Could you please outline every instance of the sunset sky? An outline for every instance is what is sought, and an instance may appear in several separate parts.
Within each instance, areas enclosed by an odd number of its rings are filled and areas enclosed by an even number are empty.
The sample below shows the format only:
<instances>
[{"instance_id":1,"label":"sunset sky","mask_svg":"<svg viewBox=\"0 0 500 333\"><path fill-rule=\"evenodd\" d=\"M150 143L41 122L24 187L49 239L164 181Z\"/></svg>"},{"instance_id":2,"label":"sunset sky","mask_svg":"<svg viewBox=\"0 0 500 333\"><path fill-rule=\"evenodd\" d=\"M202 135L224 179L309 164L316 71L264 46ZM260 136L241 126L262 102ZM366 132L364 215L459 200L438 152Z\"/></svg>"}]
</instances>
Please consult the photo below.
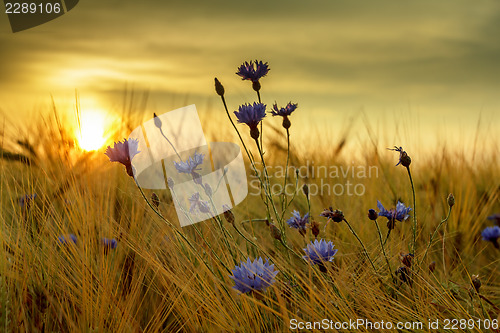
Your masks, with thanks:
<instances>
[{"instance_id":1,"label":"sunset sky","mask_svg":"<svg viewBox=\"0 0 500 333\"><path fill-rule=\"evenodd\" d=\"M441 129L453 137L472 136L480 116L486 132L496 133L500 127L500 18L500 2L496 0L468 1L461 0L425 1L226 1L177 1L83 0L71 11L56 20L22 32L12 34L6 14L0 14L0 110L5 114L26 114L50 102L50 95L64 108L72 105L76 88L82 100L82 107L110 109L122 102L125 87L139 91L149 91L149 103L156 112L184 106L184 102L195 103L202 109L205 104L219 105L213 87L213 77L219 77L235 110L238 103L251 101L255 97L248 82L243 82L234 74L241 61L255 59L268 61L272 71L261 81L264 102L283 104L291 100L300 103L296 118L324 124L326 118L334 124L351 116L365 115L383 131L385 126L394 126L394 120L418 125L423 137L436 136L424 133Z\"/></svg>"}]
</instances>

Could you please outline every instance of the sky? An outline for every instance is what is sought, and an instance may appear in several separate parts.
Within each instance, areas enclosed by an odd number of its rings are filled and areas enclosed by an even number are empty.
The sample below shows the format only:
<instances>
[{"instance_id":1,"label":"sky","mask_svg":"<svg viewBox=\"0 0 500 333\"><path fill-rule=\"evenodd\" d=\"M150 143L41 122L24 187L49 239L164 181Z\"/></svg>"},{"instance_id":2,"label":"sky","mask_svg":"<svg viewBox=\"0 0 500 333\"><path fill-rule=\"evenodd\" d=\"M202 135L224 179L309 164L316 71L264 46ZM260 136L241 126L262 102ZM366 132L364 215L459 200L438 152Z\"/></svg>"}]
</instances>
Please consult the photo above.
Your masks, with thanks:
<instances>
[{"instance_id":1,"label":"sky","mask_svg":"<svg viewBox=\"0 0 500 333\"><path fill-rule=\"evenodd\" d=\"M114 109L123 101L124 91L148 92L149 107L159 113L194 103L201 109L207 105L219 105L213 86L213 78L217 76L225 86L230 107L235 110L238 105L256 98L248 82L242 82L235 74L237 67L245 60L258 59L269 63L271 70L261 81L263 101L267 104L294 102L300 103L295 118L313 126L340 131L350 117L358 118L359 132L364 118L381 132L390 132L396 125L419 130L414 141L432 144L437 140L466 141L473 137L479 120L495 140L499 128L500 94L500 2L496 0L467 1L461 0L423 1L317 1L177 1L85 0L60 18L28 30L12 34L6 14L0 13L0 112L14 118L31 113L49 104L52 96L59 108L73 113L75 89L79 94L83 108Z\"/></svg>"}]
</instances>

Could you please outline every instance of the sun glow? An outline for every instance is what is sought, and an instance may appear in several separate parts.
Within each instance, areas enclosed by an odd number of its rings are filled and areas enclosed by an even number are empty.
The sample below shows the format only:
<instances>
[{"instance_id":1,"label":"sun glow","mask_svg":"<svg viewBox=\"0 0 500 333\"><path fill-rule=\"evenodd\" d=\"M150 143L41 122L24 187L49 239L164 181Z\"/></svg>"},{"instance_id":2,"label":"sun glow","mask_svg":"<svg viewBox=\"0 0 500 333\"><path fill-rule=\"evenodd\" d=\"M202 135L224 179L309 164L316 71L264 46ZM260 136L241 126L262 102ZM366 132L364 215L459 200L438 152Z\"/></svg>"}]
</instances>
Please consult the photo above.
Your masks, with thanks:
<instances>
[{"instance_id":1,"label":"sun glow","mask_svg":"<svg viewBox=\"0 0 500 333\"><path fill-rule=\"evenodd\" d=\"M105 129L104 114L98 111L83 111L80 116L80 120L76 135L78 139L78 142L81 148L88 151L96 150L103 146L105 142L104 133Z\"/></svg>"}]
</instances>

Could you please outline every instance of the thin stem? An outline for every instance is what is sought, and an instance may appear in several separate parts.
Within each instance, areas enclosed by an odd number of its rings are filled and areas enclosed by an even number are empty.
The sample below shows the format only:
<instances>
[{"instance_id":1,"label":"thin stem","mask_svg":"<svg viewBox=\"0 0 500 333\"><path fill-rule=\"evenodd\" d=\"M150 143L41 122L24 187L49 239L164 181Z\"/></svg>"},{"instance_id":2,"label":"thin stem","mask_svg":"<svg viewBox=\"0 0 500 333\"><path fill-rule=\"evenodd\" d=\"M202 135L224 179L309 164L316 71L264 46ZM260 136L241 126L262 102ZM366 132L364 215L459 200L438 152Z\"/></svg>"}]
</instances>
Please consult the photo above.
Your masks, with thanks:
<instances>
[{"instance_id":1,"label":"thin stem","mask_svg":"<svg viewBox=\"0 0 500 333\"><path fill-rule=\"evenodd\" d=\"M171 142L165 135L163 132L161 127L159 127L160 132L162 135L167 141L174 150L174 151L178 157L181 161L182 163L182 159L181 157L177 151L174 146Z\"/></svg>"},{"instance_id":2,"label":"thin stem","mask_svg":"<svg viewBox=\"0 0 500 333\"><path fill-rule=\"evenodd\" d=\"M436 228L430 239L426 249L423 256L421 260L421 263L423 263L426 256L431 245L433 240L441 226L446 222L447 222L449 218L451 213L452 207L449 206L448 214L447 214L446 218L442 220Z\"/></svg>"},{"instance_id":3,"label":"thin stem","mask_svg":"<svg viewBox=\"0 0 500 333\"><path fill-rule=\"evenodd\" d=\"M382 240L382 236L381 233L377 220L374 221L377 229L381 246L383 254L387 264L393 281L396 281L395 277L394 277L390 263L386 254L384 244Z\"/></svg>"},{"instance_id":4,"label":"thin stem","mask_svg":"<svg viewBox=\"0 0 500 333\"><path fill-rule=\"evenodd\" d=\"M154 207L149 201L145 195L142 189L137 182L138 181L134 178L135 183L144 199L148 205L166 224L189 245L194 252L195 256L197 256L206 266L214 275L216 275L213 269L205 260L199 253L197 249L193 246L189 240L183 233L178 230L176 226L175 226L158 211L154 208ZM228 269L226 265L219 259L219 260L230 274L232 271Z\"/></svg>"},{"instance_id":5,"label":"thin stem","mask_svg":"<svg viewBox=\"0 0 500 333\"><path fill-rule=\"evenodd\" d=\"M287 135L287 157L285 169L285 176L284 180L283 191L282 189L283 195L282 209L284 212L287 202L286 190L288 171L289 160L290 152L290 139L289 130L287 127L286 131Z\"/></svg>"},{"instance_id":6,"label":"thin stem","mask_svg":"<svg viewBox=\"0 0 500 333\"><path fill-rule=\"evenodd\" d=\"M353 229L350 224L345 218L344 220L348 227L353 234L357 239L361 245L366 256L370 262L375 272L376 274L377 272L377 271L373 262L368 254L368 253L364 245L364 244Z\"/></svg>"},{"instance_id":7,"label":"thin stem","mask_svg":"<svg viewBox=\"0 0 500 333\"><path fill-rule=\"evenodd\" d=\"M416 247L416 235L417 227L416 208L416 198L414 185L409 167L406 167L409 177L412 189L413 201L413 245L412 254L415 255Z\"/></svg>"}]
</instances>

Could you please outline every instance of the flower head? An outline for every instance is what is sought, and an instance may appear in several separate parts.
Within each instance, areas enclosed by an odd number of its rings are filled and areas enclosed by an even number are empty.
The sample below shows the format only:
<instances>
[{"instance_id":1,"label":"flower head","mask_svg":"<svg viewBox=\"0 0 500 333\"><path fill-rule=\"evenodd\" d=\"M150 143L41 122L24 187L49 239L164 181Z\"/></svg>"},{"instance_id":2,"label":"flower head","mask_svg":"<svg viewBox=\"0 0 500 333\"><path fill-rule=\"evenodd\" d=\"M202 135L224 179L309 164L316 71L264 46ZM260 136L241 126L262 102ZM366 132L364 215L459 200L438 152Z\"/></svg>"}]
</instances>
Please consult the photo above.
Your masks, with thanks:
<instances>
[{"instance_id":1,"label":"flower head","mask_svg":"<svg viewBox=\"0 0 500 333\"><path fill-rule=\"evenodd\" d=\"M256 128L259 123L266 115L265 111L266 105L259 103L254 102L253 104L244 104L239 107L239 111L234 111L234 113L237 118L238 122L246 124L251 128Z\"/></svg>"},{"instance_id":2,"label":"flower head","mask_svg":"<svg viewBox=\"0 0 500 333\"><path fill-rule=\"evenodd\" d=\"M332 220L335 222L341 222L344 220L344 216L343 212L337 209L335 211L331 206L327 209L325 208L323 212L319 216L326 217L330 220Z\"/></svg>"},{"instance_id":3,"label":"flower head","mask_svg":"<svg viewBox=\"0 0 500 333\"><path fill-rule=\"evenodd\" d=\"M101 239L101 243L104 248L104 252L107 253L110 249L114 249L117 247L117 243L116 239L109 239L104 237L104 238Z\"/></svg>"},{"instance_id":4,"label":"flower head","mask_svg":"<svg viewBox=\"0 0 500 333\"><path fill-rule=\"evenodd\" d=\"M77 238L74 234L70 234L68 235L63 235L58 237L58 241L63 245L69 245L72 241L75 245L77 242Z\"/></svg>"},{"instance_id":5,"label":"flower head","mask_svg":"<svg viewBox=\"0 0 500 333\"><path fill-rule=\"evenodd\" d=\"M31 206L32 201L37 197L37 195L36 193L31 195L26 194L20 197L19 200L19 206L24 210L28 210Z\"/></svg>"},{"instance_id":6,"label":"flower head","mask_svg":"<svg viewBox=\"0 0 500 333\"><path fill-rule=\"evenodd\" d=\"M118 162L122 164L126 167L127 173L129 176L133 177L133 172L131 164L131 160L139 153L138 148L139 141L136 139L131 138L125 139L122 143L121 141L115 142L113 148L108 146L105 153L109 158L111 162Z\"/></svg>"},{"instance_id":7,"label":"flower head","mask_svg":"<svg viewBox=\"0 0 500 333\"><path fill-rule=\"evenodd\" d=\"M284 117L286 116L290 116L293 111L298 107L298 104L289 102L286 106L287 107L278 108L277 104L275 103L272 108L271 113L274 116L280 116Z\"/></svg>"},{"instance_id":8,"label":"flower head","mask_svg":"<svg viewBox=\"0 0 500 333\"><path fill-rule=\"evenodd\" d=\"M368 218L371 220L375 221L378 217L378 216L377 212L373 209L369 209L368 214Z\"/></svg>"},{"instance_id":9,"label":"flower head","mask_svg":"<svg viewBox=\"0 0 500 333\"><path fill-rule=\"evenodd\" d=\"M308 261L312 264L323 264L324 262L328 262L333 261L334 257L338 250L332 248L335 248L331 241L327 242L322 239L319 241L316 239L315 241L308 244L306 248L302 249L306 252L306 255L302 258Z\"/></svg>"},{"instance_id":10,"label":"flower head","mask_svg":"<svg viewBox=\"0 0 500 333\"><path fill-rule=\"evenodd\" d=\"M209 205L207 201L201 201L199 192L196 192L188 199L190 203L190 213L192 213L198 210L203 213L210 213L210 209Z\"/></svg>"},{"instance_id":11,"label":"flower head","mask_svg":"<svg viewBox=\"0 0 500 333\"><path fill-rule=\"evenodd\" d=\"M274 264L270 264L267 258L265 263L261 258L255 259L252 263L249 257L246 262L241 262L239 266L237 264L232 271L234 275L229 277L234 280L235 284L233 288L243 293L247 293L253 291L263 291L275 282L275 277L279 271L274 269Z\"/></svg>"},{"instance_id":12,"label":"flower head","mask_svg":"<svg viewBox=\"0 0 500 333\"><path fill-rule=\"evenodd\" d=\"M192 157L190 156L184 163L182 160L179 162L175 162L174 160L174 165L178 172L181 173L186 173L190 174L194 172L196 170L202 170L197 167L202 164L204 159L204 154L202 154L195 152L195 153Z\"/></svg>"},{"instance_id":13,"label":"flower head","mask_svg":"<svg viewBox=\"0 0 500 333\"><path fill-rule=\"evenodd\" d=\"M306 213L302 218L298 211L294 210L291 218L287 220L287 224L292 228L294 228L298 230L302 235L304 235L306 231L306 226L309 222L309 213Z\"/></svg>"},{"instance_id":14,"label":"flower head","mask_svg":"<svg viewBox=\"0 0 500 333\"><path fill-rule=\"evenodd\" d=\"M251 61L249 62L245 62L237 69L239 70L235 73L242 78L242 80L250 80L253 82L257 82L268 73L270 69L267 62L265 63L256 60L255 62Z\"/></svg>"},{"instance_id":15,"label":"flower head","mask_svg":"<svg viewBox=\"0 0 500 333\"><path fill-rule=\"evenodd\" d=\"M377 206L379 210L379 211L378 215L386 217L389 221L392 221L397 220L401 222L405 220L409 217L409 211L411 211L411 207L405 207L405 205L399 201L398 202L395 209L387 210L384 208L380 201L377 201Z\"/></svg>"},{"instance_id":16,"label":"flower head","mask_svg":"<svg viewBox=\"0 0 500 333\"><path fill-rule=\"evenodd\" d=\"M483 240L492 242L496 248L499 248L498 238L500 238L500 227L498 226L495 226L491 227L487 227L482 231L481 235Z\"/></svg>"},{"instance_id":17,"label":"flower head","mask_svg":"<svg viewBox=\"0 0 500 333\"><path fill-rule=\"evenodd\" d=\"M259 136L259 131L257 127L258 125L263 119L266 115L265 108L266 110L266 105L259 103L254 102L253 104L244 104L239 107L239 111L234 111L235 116L236 116L239 123L244 123L250 127L250 131L251 137L256 140Z\"/></svg>"},{"instance_id":18,"label":"flower head","mask_svg":"<svg viewBox=\"0 0 500 333\"><path fill-rule=\"evenodd\" d=\"M400 164L408 168L411 163L411 159L405 151L400 147L394 146L394 149L388 148L390 150L396 151L400 153L399 161L396 165L396 166Z\"/></svg>"}]
</instances>

